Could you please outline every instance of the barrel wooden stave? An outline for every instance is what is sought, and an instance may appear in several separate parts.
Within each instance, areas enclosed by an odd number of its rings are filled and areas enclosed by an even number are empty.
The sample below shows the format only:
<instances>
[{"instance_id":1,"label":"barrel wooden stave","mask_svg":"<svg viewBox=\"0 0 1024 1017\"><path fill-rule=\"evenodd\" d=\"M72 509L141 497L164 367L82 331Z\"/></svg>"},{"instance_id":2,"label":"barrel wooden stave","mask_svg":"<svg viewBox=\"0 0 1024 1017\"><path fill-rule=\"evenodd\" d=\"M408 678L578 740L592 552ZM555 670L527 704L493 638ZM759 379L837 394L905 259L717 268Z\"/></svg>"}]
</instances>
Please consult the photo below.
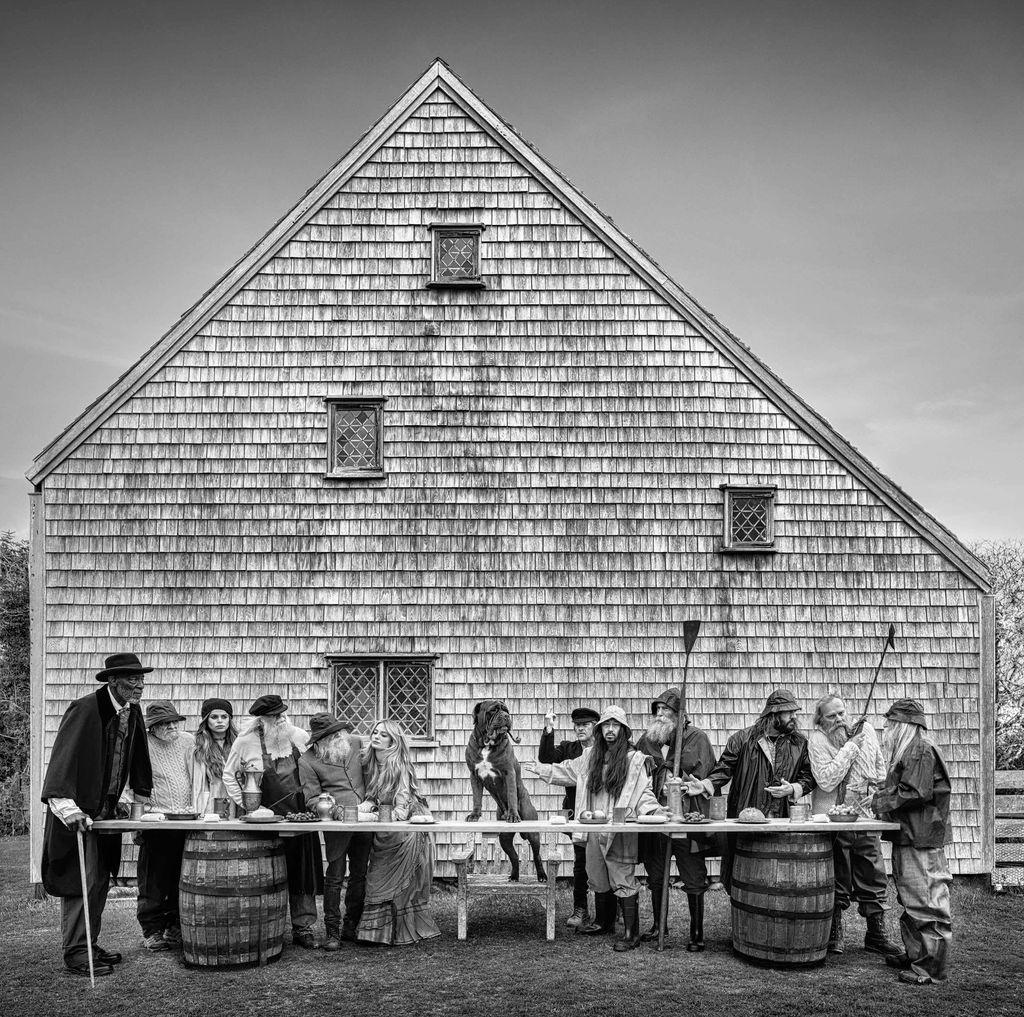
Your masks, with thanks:
<instances>
[{"instance_id":1,"label":"barrel wooden stave","mask_svg":"<svg viewBox=\"0 0 1024 1017\"><path fill-rule=\"evenodd\" d=\"M179 896L184 960L189 966L217 968L258 966L276 960L282 953L288 913L287 874L282 844L277 836L229 831L190 833L184 851Z\"/></svg>"},{"instance_id":2,"label":"barrel wooden stave","mask_svg":"<svg viewBox=\"0 0 1024 1017\"><path fill-rule=\"evenodd\" d=\"M787 967L812 965L825 960L834 902L834 868L831 839L828 835L782 834L737 836L731 886L733 951L746 959L773 966Z\"/></svg>"}]
</instances>

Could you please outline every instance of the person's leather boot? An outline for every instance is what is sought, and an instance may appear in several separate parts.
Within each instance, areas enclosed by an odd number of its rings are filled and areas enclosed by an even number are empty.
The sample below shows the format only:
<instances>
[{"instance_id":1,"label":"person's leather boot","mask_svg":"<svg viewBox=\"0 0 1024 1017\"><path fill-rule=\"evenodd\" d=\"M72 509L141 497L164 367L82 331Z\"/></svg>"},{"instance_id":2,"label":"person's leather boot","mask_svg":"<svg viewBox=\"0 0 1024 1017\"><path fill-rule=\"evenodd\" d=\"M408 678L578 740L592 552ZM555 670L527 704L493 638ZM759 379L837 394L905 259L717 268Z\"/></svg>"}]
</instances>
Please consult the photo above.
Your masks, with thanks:
<instances>
[{"instance_id":1,"label":"person's leather boot","mask_svg":"<svg viewBox=\"0 0 1024 1017\"><path fill-rule=\"evenodd\" d=\"M885 926L884 913L880 912L867 916L867 931L864 942L864 950L875 953L885 957L898 957L904 954L903 949L891 942L888 938Z\"/></svg>"},{"instance_id":2,"label":"person's leather boot","mask_svg":"<svg viewBox=\"0 0 1024 1017\"><path fill-rule=\"evenodd\" d=\"M577 928L577 934L590 935L601 935L613 933L615 928L616 903L614 893L608 892L595 894L595 914L594 921L586 925L582 925Z\"/></svg>"},{"instance_id":3,"label":"person's leather boot","mask_svg":"<svg viewBox=\"0 0 1024 1017\"><path fill-rule=\"evenodd\" d=\"M652 879L651 884L652 922L651 927L640 935L641 942L652 942L658 939L659 923L661 911L661 901L662 901L660 884ZM667 915L666 920L665 938L668 939Z\"/></svg>"},{"instance_id":4,"label":"person's leather boot","mask_svg":"<svg viewBox=\"0 0 1024 1017\"><path fill-rule=\"evenodd\" d=\"M842 910L837 904L834 908L827 947L827 952L833 954L840 954L844 952L844 934L842 920Z\"/></svg>"},{"instance_id":5,"label":"person's leather boot","mask_svg":"<svg viewBox=\"0 0 1024 1017\"><path fill-rule=\"evenodd\" d=\"M78 976L90 977L90 972L88 958L84 960L65 964L66 973ZM94 957L93 974L96 977L100 977L112 975L114 971L113 965L98 963L97 964Z\"/></svg>"},{"instance_id":6,"label":"person's leather boot","mask_svg":"<svg viewBox=\"0 0 1024 1017\"><path fill-rule=\"evenodd\" d=\"M111 966L121 963L123 958L120 952L106 950L97 944L94 944L93 952L94 962Z\"/></svg>"},{"instance_id":7,"label":"person's leather boot","mask_svg":"<svg viewBox=\"0 0 1024 1017\"><path fill-rule=\"evenodd\" d=\"M591 917L586 908L575 908L570 916L565 923L566 927L571 928L578 928L591 922Z\"/></svg>"},{"instance_id":8,"label":"person's leather boot","mask_svg":"<svg viewBox=\"0 0 1024 1017\"><path fill-rule=\"evenodd\" d=\"M612 948L617 952L623 952L637 948L641 942L639 931L639 893L618 899L623 919L624 933L622 938L615 941Z\"/></svg>"},{"instance_id":9,"label":"person's leather boot","mask_svg":"<svg viewBox=\"0 0 1024 1017\"><path fill-rule=\"evenodd\" d=\"M690 940L687 946L687 952L700 952L705 950L704 933L703 927L704 921L704 894L688 894L687 897L690 916Z\"/></svg>"}]
</instances>

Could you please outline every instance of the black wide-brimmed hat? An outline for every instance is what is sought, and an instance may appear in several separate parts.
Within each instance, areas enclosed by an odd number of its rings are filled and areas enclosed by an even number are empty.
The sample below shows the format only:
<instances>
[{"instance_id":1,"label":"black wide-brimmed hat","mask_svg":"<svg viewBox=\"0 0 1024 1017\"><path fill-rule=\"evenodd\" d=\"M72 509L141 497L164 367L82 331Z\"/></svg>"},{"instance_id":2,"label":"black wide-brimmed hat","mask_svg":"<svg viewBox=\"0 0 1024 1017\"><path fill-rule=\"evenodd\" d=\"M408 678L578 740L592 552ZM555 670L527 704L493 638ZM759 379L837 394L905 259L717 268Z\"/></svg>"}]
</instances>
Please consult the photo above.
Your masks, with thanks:
<instances>
[{"instance_id":1,"label":"black wide-brimmed hat","mask_svg":"<svg viewBox=\"0 0 1024 1017\"><path fill-rule=\"evenodd\" d=\"M310 734L309 745L313 744L319 740L341 731L351 732L353 728L349 722L337 718L331 713L321 713L313 716L310 721Z\"/></svg>"},{"instance_id":2,"label":"black wide-brimmed hat","mask_svg":"<svg viewBox=\"0 0 1024 1017\"><path fill-rule=\"evenodd\" d=\"M249 714L253 716L277 716L286 712L287 706L282 700L280 696L273 694L267 694L256 699L249 708Z\"/></svg>"},{"instance_id":3,"label":"black wide-brimmed hat","mask_svg":"<svg viewBox=\"0 0 1024 1017\"><path fill-rule=\"evenodd\" d=\"M106 681L110 679L122 676L147 674L153 671L153 667L143 667L137 656L132 653L118 653L105 658L105 668L96 674L96 679Z\"/></svg>"},{"instance_id":4,"label":"black wide-brimmed hat","mask_svg":"<svg viewBox=\"0 0 1024 1017\"><path fill-rule=\"evenodd\" d=\"M761 718L776 713L793 711L800 712L801 708L795 697L790 691L783 689L777 689L768 696L765 706L761 714Z\"/></svg>"},{"instance_id":5,"label":"black wide-brimmed hat","mask_svg":"<svg viewBox=\"0 0 1024 1017\"><path fill-rule=\"evenodd\" d=\"M917 701L907 698L895 701L884 716L888 719L913 724L927 730L927 725L923 705Z\"/></svg>"},{"instance_id":6,"label":"black wide-brimmed hat","mask_svg":"<svg viewBox=\"0 0 1024 1017\"><path fill-rule=\"evenodd\" d=\"M599 720L600 716L598 712L588 707L583 706L575 709L571 712L571 720L573 724L595 723Z\"/></svg>"}]
</instances>

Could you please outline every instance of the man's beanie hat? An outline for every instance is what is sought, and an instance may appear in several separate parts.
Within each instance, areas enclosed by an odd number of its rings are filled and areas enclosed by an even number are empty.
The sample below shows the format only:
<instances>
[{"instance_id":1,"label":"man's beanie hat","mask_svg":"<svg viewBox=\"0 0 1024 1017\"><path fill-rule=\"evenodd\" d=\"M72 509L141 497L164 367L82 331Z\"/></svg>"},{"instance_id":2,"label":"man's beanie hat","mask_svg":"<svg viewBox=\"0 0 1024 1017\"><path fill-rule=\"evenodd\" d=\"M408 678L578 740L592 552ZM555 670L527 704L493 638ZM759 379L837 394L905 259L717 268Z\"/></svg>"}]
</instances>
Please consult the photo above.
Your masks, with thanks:
<instances>
[{"instance_id":1,"label":"man's beanie hat","mask_svg":"<svg viewBox=\"0 0 1024 1017\"><path fill-rule=\"evenodd\" d=\"M233 709L231 703L225 699L212 697L205 700L201 707L200 715L204 720L211 713L218 710L227 713L231 718L233 715Z\"/></svg>"}]
</instances>

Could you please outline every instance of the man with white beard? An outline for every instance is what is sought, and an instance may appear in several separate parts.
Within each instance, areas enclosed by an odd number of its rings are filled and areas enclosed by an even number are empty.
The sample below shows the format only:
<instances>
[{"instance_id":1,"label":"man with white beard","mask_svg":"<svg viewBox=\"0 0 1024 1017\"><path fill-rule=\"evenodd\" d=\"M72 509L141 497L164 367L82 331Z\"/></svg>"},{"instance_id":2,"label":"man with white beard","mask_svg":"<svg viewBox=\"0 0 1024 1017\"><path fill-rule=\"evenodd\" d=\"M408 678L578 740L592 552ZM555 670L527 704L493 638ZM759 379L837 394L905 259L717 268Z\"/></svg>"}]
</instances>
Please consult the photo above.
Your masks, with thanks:
<instances>
[{"instance_id":1,"label":"man with white beard","mask_svg":"<svg viewBox=\"0 0 1024 1017\"><path fill-rule=\"evenodd\" d=\"M873 818L869 803L873 789L885 779L885 765L874 729L866 723L852 738L847 727L845 704L838 695L828 694L816 703L813 728L808 740L811 769L818 786L812 792L813 813L826 813L837 804L853 805L864 818ZM885 925L887 881L879 836L873 833L844 832L833 837L835 877L835 902L828 946L829 953L843 953L843 913L856 899L860 915L867 921L864 949L885 956L896 956L902 951L888 940Z\"/></svg>"},{"instance_id":2,"label":"man with white beard","mask_svg":"<svg viewBox=\"0 0 1024 1017\"><path fill-rule=\"evenodd\" d=\"M331 794L337 807L357 807L365 797L364 778L360 757L362 745L360 738L352 734L352 726L329 713L314 715L310 722L309 749L299 757L299 772L306 802L310 803L323 793ZM354 942L364 906L367 866L373 839L372 835L352 832L336 833L324 832L324 839L328 864L324 882L324 919L326 934L323 950L339 951L343 939ZM348 867L348 876L343 923L341 915L341 889Z\"/></svg>"},{"instance_id":3,"label":"man with white beard","mask_svg":"<svg viewBox=\"0 0 1024 1017\"><path fill-rule=\"evenodd\" d=\"M179 909L179 884L186 833L182 831L155 831L136 834L135 839L139 846L137 865L138 889L137 914L146 950L157 952L179 947L182 943ZM182 812L191 810L194 756L194 737L180 729L180 725L185 719L169 701L154 701L147 706L145 721L148 732L148 749L153 775L153 789L150 797L137 796L138 800L145 801L156 811Z\"/></svg>"},{"instance_id":4,"label":"man with white beard","mask_svg":"<svg viewBox=\"0 0 1024 1017\"><path fill-rule=\"evenodd\" d=\"M639 853L647 874L652 904L652 925L640 938L648 943L658 938L666 860L666 849L669 845L686 893L690 917L690 940L687 946L688 952L699 952L705 949L703 930L704 895L708 885L707 869L704 854L707 839L697 836L677 840L658 833L642 833L639 839ZM665 781L673 774L676 729L678 725L681 696L678 687L663 691L651 704L651 717L646 731L635 747L648 757L654 793L662 806L667 804ZM715 766L716 758L707 735L690 722L689 716L683 715L679 773L683 779L704 779ZM710 810L709 799L703 795L688 798L683 804L683 812L702 812L706 817Z\"/></svg>"},{"instance_id":5,"label":"man with white beard","mask_svg":"<svg viewBox=\"0 0 1024 1017\"><path fill-rule=\"evenodd\" d=\"M875 794L872 805L879 818L900 823L900 831L884 835L893 842L892 868L898 899L905 910L899 923L906 952L896 957L886 957L886 964L900 969L899 980L916 986L945 981L948 976L948 952L952 939L949 887L951 877L943 848L948 832L949 805L951 788L947 767L939 750L928 736L923 706L912 699L900 699L887 712L881 747L888 766L884 786Z\"/></svg>"},{"instance_id":6,"label":"man with white beard","mask_svg":"<svg viewBox=\"0 0 1024 1017\"><path fill-rule=\"evenodd\" d=\"M260 771L264 774L261 787L263 805L279 815L305 811L305 803L298 772L298 759L308 744L308 736L288 719L285 704L278 695L270 694L256 698L248 712L254 719L251 728L236 739L224 767L223 779L227 794L239 805L243 805L242 790L235 775L239 772ZM312 929L316 921L316 895L323 892L323 869L319 835L304 834L283 839L286 859L290 909L294 945L311 949L317 946Z\"/></svg>"}]
</instances>

